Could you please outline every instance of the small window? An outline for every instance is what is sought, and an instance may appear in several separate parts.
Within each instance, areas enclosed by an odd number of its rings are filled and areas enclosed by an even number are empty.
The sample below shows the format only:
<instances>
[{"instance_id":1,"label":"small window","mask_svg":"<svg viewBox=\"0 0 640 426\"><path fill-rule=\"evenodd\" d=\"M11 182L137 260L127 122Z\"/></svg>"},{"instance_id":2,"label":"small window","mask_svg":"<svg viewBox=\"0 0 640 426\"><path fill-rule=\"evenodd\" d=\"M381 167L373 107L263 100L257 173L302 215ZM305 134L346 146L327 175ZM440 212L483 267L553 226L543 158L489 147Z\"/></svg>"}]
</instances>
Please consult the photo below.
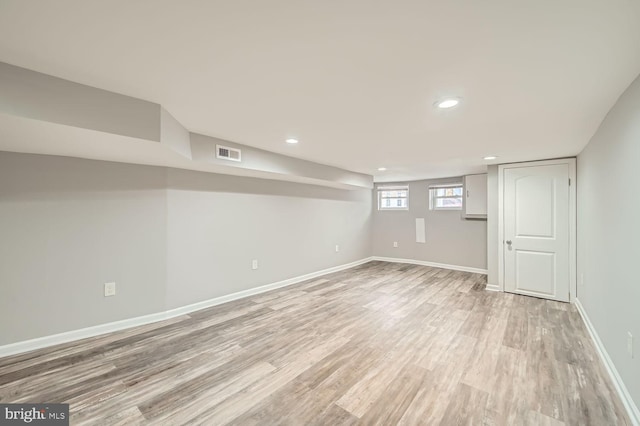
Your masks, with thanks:
<instances>
[{"instance_id":1,"label":"small window","mask_svg":"<svg viewBox=\"0 0 640 426\"><path fill-rule=\"evenodd\" d=\"M430 201L430 210L461 210L463 203L463 189L462 184L449 184L447 185L434 185L429 187Z\"/></svg>"},{"instance_id":2,"label":"small window","mask_svg":"<svg viewBox=\"0 0 640 426\"><path fill-rule=\"evenodd\" d=\"M394 186L392 187L378 187L378 210L408 210L408 186Z\"/></svg>"}]
</instances>

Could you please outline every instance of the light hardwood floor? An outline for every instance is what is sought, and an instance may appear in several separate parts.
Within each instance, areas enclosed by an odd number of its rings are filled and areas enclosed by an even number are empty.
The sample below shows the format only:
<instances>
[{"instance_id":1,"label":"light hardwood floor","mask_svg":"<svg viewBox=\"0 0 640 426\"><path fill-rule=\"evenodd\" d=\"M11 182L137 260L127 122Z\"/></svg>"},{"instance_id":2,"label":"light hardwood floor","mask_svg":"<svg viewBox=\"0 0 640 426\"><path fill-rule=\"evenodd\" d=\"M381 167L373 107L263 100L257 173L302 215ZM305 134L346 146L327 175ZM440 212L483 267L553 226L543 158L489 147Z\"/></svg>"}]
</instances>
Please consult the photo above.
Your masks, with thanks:
<instances>
[{"instance_id":1,"label":"light hardwood floor","mask_svg":"<svg viewBox=\"0 0 640 426\"><path fill-rule=\"evenodd\" d=\"M509 425L630 425L577 312L572 305L503 293L485 292L485 276L426 267L378 262L371 263L269 293L200 311L164 322L8 358L0 359L0 402L70 402L72 424L139 424L338 425L342 424Z\"/></svg>"}]
</instances>

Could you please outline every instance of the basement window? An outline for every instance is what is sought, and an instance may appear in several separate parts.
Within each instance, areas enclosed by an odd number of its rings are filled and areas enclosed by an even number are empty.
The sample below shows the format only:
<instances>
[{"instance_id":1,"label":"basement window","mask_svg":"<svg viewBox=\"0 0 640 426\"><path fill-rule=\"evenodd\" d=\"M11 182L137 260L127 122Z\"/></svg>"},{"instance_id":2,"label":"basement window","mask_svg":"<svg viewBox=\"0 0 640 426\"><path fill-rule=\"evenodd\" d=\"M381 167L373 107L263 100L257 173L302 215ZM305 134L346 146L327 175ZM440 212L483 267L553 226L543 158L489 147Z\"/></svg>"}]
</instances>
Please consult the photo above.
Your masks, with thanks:
<instances>
[{"instance_id":1,"label":"basement window","mask_svg":"<svg viewBox=\"0 0 640 426\"><path fill-rule=\"evenodd\" d=\"M408 186L382 186L377 188L378 192L378 210L408 210L408 195L409 191Z\"/></svg>"},{"instance_id":2,"label":"basement window","mask_svg":"<svg viewBox=\"0 0 640 426\"><path fill-rule=\"evenodd\" d=\"M429 201L430 210L461 210L463 203L463 188L462 184L444 184L442 185L431 185L429 188Z\"/></svg>"}]
</instances>

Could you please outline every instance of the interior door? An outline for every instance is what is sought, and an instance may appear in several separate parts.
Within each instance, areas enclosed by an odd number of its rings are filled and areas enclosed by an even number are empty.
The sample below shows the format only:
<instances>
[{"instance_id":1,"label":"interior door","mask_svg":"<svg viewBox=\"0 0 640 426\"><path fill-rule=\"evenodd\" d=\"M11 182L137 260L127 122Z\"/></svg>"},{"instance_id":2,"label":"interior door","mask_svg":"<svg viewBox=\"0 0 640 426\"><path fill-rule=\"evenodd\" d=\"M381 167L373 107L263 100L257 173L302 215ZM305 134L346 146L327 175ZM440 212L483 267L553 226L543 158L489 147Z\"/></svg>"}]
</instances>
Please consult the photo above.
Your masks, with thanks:
<instances>
[{"instance_id":1,"label":"interior door","mask_svg":"<svg viewBox=\"0 0 640 426\"><path fill-rule=\"evenodd\" d=\"M504 208L503 216L504 232L504 275L505 291L561 301L569 301L570 283L570 221L569 164L544 165L503 168Z\"/></svg>"}]
</instances>

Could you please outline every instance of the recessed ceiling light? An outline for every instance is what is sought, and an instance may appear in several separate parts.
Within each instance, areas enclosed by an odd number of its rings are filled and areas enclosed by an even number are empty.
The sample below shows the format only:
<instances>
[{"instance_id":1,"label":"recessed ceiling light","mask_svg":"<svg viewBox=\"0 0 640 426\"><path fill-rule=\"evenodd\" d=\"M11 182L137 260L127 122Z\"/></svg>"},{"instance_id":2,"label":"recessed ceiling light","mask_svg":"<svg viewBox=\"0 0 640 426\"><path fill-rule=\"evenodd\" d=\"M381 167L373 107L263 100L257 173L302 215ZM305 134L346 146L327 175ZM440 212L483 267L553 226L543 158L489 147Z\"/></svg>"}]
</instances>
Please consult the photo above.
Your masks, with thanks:
<instances>
[{"instance_id":1,"label":"recessed ceiling light","mask_svg":"<svg viewBox=\"0 0 640 426\"><path fill-rule=\"evenodd\" d=\"M497 156L486 156L485 155L484 160L494 160L498 158Z\"/></svg>"},{"instance_id":2,"label":"recessed ceiling light","mask_svg":"<svg viewBox=\"0 0 640 426\"><path fill-rule=\"evenodd\" d=\"M380 167L379 166L378 171L385 171L388 169L385 167Z\"/></svg>"},{"instance_id":3,"label":"recessed ceiling light","mask_svg":"<svg viewBox=\"0 0 640 426\"><path fill-rule=\"evenodd\" d=\"M435 103L437 107L442 109L446 109L454 107L459 104L460 100L455 98L446 98Z\"/></svg>"},{"instance_id":4,"label":"recessed ceiling light","mask_svg":"<svg viewBox=\"0 0 640 426\"><path fill-rule=\"evenodd\" d=\"M291 138L286 140L286 143L291 144L297 144L299 140Z\"/></svg>"}]
</instances>

